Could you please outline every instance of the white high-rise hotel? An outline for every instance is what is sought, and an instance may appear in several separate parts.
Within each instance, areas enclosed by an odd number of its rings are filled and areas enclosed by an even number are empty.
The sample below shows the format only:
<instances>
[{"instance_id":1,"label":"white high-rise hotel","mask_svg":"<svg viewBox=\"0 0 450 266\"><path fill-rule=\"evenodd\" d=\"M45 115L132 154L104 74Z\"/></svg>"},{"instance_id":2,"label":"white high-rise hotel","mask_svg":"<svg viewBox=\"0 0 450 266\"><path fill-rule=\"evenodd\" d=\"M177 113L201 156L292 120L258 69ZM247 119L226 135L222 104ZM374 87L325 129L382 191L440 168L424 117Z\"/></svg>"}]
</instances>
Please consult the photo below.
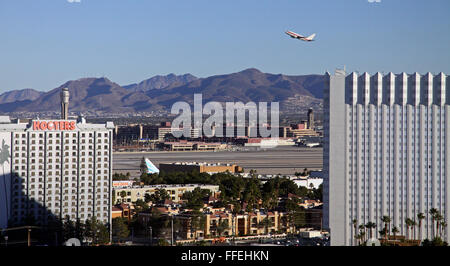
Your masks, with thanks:
<instances>
[{"instance_id":1,"label":"white high-rise hotel","mask_svg":"<svg viewBox=\"0 0 450 266\"><path fill-rule=\"evenodd\" d=\"M88 124L82 116L77 119L68 119L68 91L66 88L61 94L61 106L62 112L61 119L45 120L32 120L28 122L10 121L9 117L0 117L0 178L4 179L0 183L0 228L5 228L9 220L12 225L27 224L26 217L31 217L38 224L46 224L53 219L64 219L67 215L74 221L79 218L82 222L94 216L103 223L111 223L111 207L112 137L113 123L99 124Z\"/></svg>"},{"instance_id":2,"label":"white high-rise hotel","mask_svg":"<svg viewBox=\"0 0 450 266\"><path fill-rule=\"evenodd\" d=\"M391 227L396 226L402 235L406 235L405 218L415 219L418 224L417 213L423 213L426 217L422 222L422 239L431 239L433 231L431 217L428 212L432 208L438 209L448 223L450 219L450 129L450 78L443 74L433 75L429 73L425 75L403 73L395 75L391 73L384 75L378 73L372 76L366 73L359 76L353 72L347 76L344 71L338 70L334 75L326 74L324 106L324 226L330 229L332 245L353 245L355 233L351 220L356 219L359 224L376 223L377 227L373 232L373 237L380 237L379 231L385 227L380 218L386 215L392 219ZM448 226L444 233L444 240L450 242ZM416 238L420 236L417 227Z\"/></svg>"}]
</instances>

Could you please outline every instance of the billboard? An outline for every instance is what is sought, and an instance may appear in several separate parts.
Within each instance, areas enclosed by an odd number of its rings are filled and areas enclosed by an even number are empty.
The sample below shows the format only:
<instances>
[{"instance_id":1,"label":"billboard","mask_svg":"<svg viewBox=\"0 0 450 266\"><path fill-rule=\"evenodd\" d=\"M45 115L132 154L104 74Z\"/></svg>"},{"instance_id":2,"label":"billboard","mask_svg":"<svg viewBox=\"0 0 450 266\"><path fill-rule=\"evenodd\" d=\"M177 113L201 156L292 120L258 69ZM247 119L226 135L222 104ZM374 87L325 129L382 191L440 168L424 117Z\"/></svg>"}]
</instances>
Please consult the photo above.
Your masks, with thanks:
<instances>
[{"instance_id":1,"label":"billboard","mask_svg":"<svg viewBox=\"0 0 450 266\"><path fill-rule=\"evenodd\" d=\"M125 187L129 187L133 185L134 181L122 180L118 181L113 181L113 185L112 183L113 188Z\"/></svg>"}]
</instances>

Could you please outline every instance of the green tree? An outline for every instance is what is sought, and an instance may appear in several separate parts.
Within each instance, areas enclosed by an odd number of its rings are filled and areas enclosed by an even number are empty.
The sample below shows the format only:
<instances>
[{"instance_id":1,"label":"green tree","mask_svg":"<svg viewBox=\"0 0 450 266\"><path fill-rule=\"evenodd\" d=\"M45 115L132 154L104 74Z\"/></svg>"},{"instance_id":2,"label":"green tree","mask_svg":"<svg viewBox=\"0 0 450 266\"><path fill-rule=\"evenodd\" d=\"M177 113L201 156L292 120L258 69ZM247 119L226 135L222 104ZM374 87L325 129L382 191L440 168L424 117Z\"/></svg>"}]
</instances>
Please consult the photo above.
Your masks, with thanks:
<instances>
[{"instance_id":1,"label":"green tree","mask_svg":"<svg viewBox=\"0 0 450 266\"><path fill-rule=\"evenodd\" d=\"M250 211L251 210L259 207L258 203L262 196L261 193L260 180L256 179L251 179L249 180L248 180L243 193L243 200L249 205L247 205Z\"/></svg>"},{"instance_id":2,"label":"green tree","mask_svg":"<svg viewBox=\"0 0 450 266\"><path fill-rule=\"evenodd\" d=\"M216 229L219 236L219 237L223 235L221 234L229 228L229 224L228 220L219 220L219 222Z\"/></svg>"},{"instance_id":3,"label":"green tree","mask_svg":"<svg viewBox=\"0 0 450 266\"><path fill-rule=\"evenodd\" d=\"M160 203L165 201L166 199L170 199L170 195L168 193L165 189L157 189L151 196L152 202L156 203Z\"/></svg>"},{"instance_id":4,"label":"green tree","mask_svg":"<svg viewBox=\"0 0 450 266\"><path fill-rule=\"evenodd\" d=\"M170 244L167 240L163 239L159 239L157 245L160 246L170 246Z\"/></svg>"},{"instance_id":5,"label":"green tree","mask_svg":"<svg viewBox=\"0 0 450 266\"><path fill-rule=\"evenodd\" d=\"M109 243L110 238L109 237L109 231L106 225L105 225L97 220L95 216L94 216L90 219L86 220L85 232L87 237L91 240L93 245L97 245L100 244L100 245Z\"/></svg>"},{"instance_id":6,"label":"green tree","mask_svg":"<svg viewBox=\"0 0 450 266\"><path fill-rule=\"evenodd\" d=\"M195 210L191 212L191 216L190 223L191 233L193 230L195 239L197 239L197 231L201 229L204 229L206 222L206 216L202 213L199 211Z\"/></svg>"},{"instance_id":7,"label":"green tree","mask_svg":"<svg viewBox=\"0 0 450 266\"><path fill-rule=\"evenodd\" d=\"M113 236L117 238L119 242L119 243L124 239L128 237L130 232L126 223L126 219L124 218L119 217L117 218L112 219L112 232Z\"/></svg>"},{"instance_id":8,"label":"green tree","mask_svg":"<svg viewBox=\"0 0 450 266\"><path fill-rule=\"evenodd\" d=\"M66 216L63 222L63 235L64 241L68 241L67 240L76 236L76 230L74 222L71 220L69 215L66 215Z\"/></svg>"},{"instance_id":9,"label":"green tree","mask_svg":"<svg viewBox=\"0 0 450 266\"><path fill-rule=\"evenodd\" d=\"M204 206L204 199L210 196L210 191L208 190L197 187L193 191L189 192L185 192L182 197L184 199L187 201L185 207L191 209L198 211Z\"/></svg>"},{"instance_id":10,"label":"green tree","mask_svg":"<svg viewBox=\"0 0 450 266\"><path fill-rule=\"evenodd\" d=\"M265 234L267 235L268 233L268 229L273 226L273 222L268 217L264 217L266 218L262 219L258 225L258 227L266 229L265 230Z\"/></svg>"},{"instance_id":11,"label":"green tree","mask_svg":"<svg viewBox=\"0 0 450 266\"><path fill-rule=\"evenodd\" d=\"M150 208L146 202L141 199L137 199L139 200L136 200L135 205L134 203L135 209L136 214L140 213L140 212L148 210Z\"/></svg>"},{"instance_id":12,"label":"green tree","mask_svg":"<svg viewBox=\"0 0 450 266\"><path fill-rule=\"evenodd\" d=\"M144 199L145 203L150 203L148 202L152 201L152 198L150 194L146 193L144 196Z\"/></svg>"},{"instance_id":13,"label":"green tree","mask_svg":"<svg viewBox=\"0 0 450 266\"><path fill-rule=\"evenodd\" d=\"M122 199L122 202L124 202L127 195L126 191L122 191L121 190L120 195Z\"/></svg>"}]
</instances>

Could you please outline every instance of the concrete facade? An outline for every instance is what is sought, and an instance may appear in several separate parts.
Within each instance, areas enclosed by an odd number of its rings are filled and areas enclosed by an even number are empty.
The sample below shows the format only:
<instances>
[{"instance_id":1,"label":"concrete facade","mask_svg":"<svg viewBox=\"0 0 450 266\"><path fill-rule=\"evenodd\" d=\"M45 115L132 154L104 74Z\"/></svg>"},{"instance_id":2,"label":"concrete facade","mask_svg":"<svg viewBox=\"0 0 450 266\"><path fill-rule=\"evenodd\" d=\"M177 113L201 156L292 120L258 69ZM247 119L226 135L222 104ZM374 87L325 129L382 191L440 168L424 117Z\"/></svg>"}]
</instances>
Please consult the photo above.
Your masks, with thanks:
<instances>
[{"instance_id":1,"label":"concrete facade","mask_svg":"<svg viewBox=\"0 0 450 266\"><path fill-rule=\"evenodd\" d=\"M373 222L377 224L377 228L373 230L375 237L380 237L379 232L384 226L380 219L385 215L391 218L391 227L396 226L400 231L399 235L406 235L405 218L416 219L418 213L422 213L427 217L422 222L421 239L432 239L433 225L429 209L436 208L448 223L450 217L449 184L449 177L450 162L449 158L450 90L449 77L443 74L433 75L429 73L425 75L414 74L410 75L389 73L385 75L378 73L372 76L367 73L360 75L353 73L347 76L344 71L337 71L335 75L326 74L324 104L324 226L330 230L331 245L353 245L355 234L351 220L356 219L359 225ZM448 229L446 227L443 237L446 242L450 241ZM415 234L418 238L419 230L415 229Z\"/></svg>"},{"instance_id":2,"label":"concrete facade","mask_svg":"<svg viewBox=\"0 0 450 266\"><path fill-rule=\"evenodd\" d=\"M25 223L27 218L32 218L39 224L43 225L54 219L63 219L68 215L73 222L77 219L84 221L94 216L99 220L105 223L111 223L111 207L112 158L112 131L114 127L112 123L102 124L89 124L81 117L77 120L32 120L28 123L0 123L0 142L5 143L1 153L7 155L1 169L5 182L0 190L6 190L6 207L2 207L0 227L5 228L9 220L12 225Z\"/></svg>"}]
</instances>

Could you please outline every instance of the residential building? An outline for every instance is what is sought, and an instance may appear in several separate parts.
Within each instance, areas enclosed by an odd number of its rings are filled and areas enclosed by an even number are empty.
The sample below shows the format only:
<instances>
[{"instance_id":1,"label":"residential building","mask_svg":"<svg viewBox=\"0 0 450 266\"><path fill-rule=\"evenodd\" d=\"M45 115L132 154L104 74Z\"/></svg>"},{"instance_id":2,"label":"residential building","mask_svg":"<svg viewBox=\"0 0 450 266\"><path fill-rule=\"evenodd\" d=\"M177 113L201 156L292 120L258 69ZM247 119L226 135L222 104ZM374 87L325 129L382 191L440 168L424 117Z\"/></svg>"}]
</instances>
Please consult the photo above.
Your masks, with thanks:
<instances>
[{"instance_id":1,"label":"residential building","mask_svg":"<svg viewBox=\"0 0 450 266\"><path fill-rule=\"evenodd\" d=\"M275 211L273 212L255 212L239 214L235 215L227 211L217 211L212 213L205 213L205 220L204 227L193 231L191 224L191 214L187 212L174 216L175 219L180 219L182 222L181 238L186 239L193 239L197 237L205 237L210 238L219 237L219 232L218 227L222 222L226 221L227 225L220 234L220 236L232 236L233 234L237 236L254 235L262 235L267 233L290 232L291 229L288 224L288 220L285 213ZM265 218L270 222L264 222Z\"/></svg>"},{"instance_id":2,"label":"residential building","mask_svg":"<svg viewBox=\"0 0 450 266\"><path fill-rule=\"evenodd\" d=\"M173 202L180 202L184 193L193 191L196 188L205 189L210 191L213 196L218 196L219 192L219 185L209 185L189 184L184 185L161 185L139 186L122 187L114 188L115 200L113 204L124 203L134 203L139 199L145 201L145 194L151 195L155 193L159 190L165 190L169 194L170 198ZM124 197L121 196L124 195Z\"/></svg>"}]
</instances>

